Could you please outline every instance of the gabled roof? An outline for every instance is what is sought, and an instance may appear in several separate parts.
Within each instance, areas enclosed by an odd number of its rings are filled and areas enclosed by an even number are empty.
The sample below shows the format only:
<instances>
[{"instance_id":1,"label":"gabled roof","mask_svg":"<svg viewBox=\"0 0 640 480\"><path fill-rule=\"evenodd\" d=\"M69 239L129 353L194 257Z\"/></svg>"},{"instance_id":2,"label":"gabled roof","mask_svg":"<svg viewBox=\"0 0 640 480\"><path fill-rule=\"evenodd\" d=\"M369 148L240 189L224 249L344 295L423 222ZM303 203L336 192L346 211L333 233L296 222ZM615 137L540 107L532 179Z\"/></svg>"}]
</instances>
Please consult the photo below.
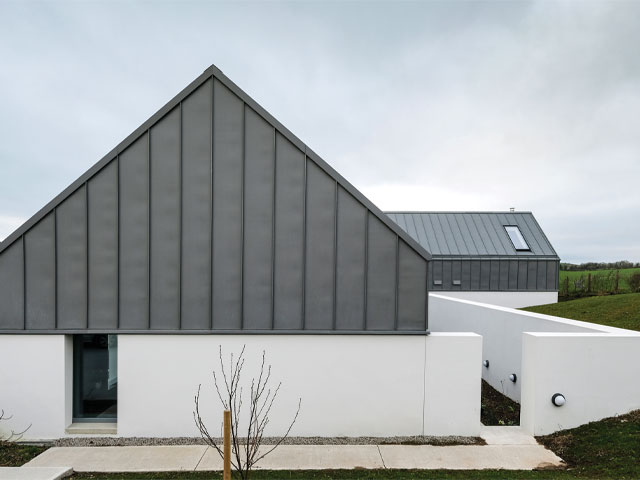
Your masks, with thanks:
<instances>
[{"instance_id":1,"label":"gabled roof","mask_svg":"<svg viewBox=\"0 0 640 480\"><path fill-rule=\"evenodd\" d=\"M369 210L376 217L414 249L418 254L427 260L431 258L430 253L418 242L400 228L366 197L309 147L283 125L239 87L213 64L197 78L113 149L46 205L0 243L0 253L7 249L11 244L69 197L105 167L111 161L135 142L142 135L209 79L213 77L224 85L261 116L284 137L305 153L305 155Z\"/></svg>"},{"instance_id":2,"label":"gabled roof","mask_svg":"<svg viewBox=\"0 0 640 480\"><path fill-rule=\"evenodd\" d=\"M0 331L21 333L147 332L168 333L363 332L424 333L428 325L427 283L429 252L224 75L212 66L0 245Z\"/></svg>"},{"instance_id":3,"label":"gabled roof","mask_svg":"<svg viewBox=\"0 0 640 480\"><path fill-rule=\"evenodd\" d=\"M387 212L388 216L407 232L435 257L539 257L559 259L554 249L531 212ZM530 247L530 251L516 251L504 227L509 225L518 226L527 243Z\"/></svg>"}]
</instances>

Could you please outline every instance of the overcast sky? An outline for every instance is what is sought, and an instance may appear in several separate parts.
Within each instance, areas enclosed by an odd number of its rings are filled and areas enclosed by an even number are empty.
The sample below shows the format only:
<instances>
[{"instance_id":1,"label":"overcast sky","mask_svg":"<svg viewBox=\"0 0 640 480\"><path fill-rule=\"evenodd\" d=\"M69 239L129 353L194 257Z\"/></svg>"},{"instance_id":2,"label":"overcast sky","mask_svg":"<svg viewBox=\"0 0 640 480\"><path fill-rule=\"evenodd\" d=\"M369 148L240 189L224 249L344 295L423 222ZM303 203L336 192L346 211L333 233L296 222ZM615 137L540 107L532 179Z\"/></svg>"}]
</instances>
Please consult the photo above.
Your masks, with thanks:
<instances>
[{"instance_id":1,"label":"overcast sky","mask_svg":"<svg viewBox=\"0 0 640 480\"><path fill-rule=\"evenodd\" d=\"M0 240L9 234L103 156L212 63L219 68L383 210L532 210L564 262L640 260L640 2L419 2L237 3L187 2L0 2Z\"/></svg>"}]
</instances>

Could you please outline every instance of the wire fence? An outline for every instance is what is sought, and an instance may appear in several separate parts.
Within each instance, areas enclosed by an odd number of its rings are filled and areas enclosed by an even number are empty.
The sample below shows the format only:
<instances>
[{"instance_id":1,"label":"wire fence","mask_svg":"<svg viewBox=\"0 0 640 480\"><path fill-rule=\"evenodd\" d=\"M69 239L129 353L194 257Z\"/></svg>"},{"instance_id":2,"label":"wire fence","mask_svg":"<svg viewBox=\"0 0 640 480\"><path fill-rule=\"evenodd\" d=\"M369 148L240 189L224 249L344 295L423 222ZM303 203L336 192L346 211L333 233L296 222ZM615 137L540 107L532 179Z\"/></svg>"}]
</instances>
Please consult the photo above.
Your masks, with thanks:
<instances>
[{"instance_id":1,"label":"wire fence","mask_svg":"<svg viewBox=\"0 0 640 480\"><path fill-rule=\"evenodd\" d=\"M573 272L561 271L560 276L559 295L563 297L572 297L596 295L601 295L636 292L640 291L640 272L637 268L630 271L620 270L610 270L598 272Z\"/></svg>"}]
</instances>

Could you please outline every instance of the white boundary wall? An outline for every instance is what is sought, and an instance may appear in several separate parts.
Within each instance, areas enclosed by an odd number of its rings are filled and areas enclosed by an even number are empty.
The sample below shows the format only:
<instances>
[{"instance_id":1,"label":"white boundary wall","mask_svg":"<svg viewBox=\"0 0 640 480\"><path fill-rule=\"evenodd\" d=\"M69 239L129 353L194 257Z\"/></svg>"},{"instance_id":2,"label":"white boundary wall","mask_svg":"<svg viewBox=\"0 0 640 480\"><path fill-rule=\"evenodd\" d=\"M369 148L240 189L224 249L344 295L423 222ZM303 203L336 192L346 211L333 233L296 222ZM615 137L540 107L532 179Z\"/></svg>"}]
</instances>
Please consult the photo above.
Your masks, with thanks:
<instances>
[{"instance_id":1,"label":"white boundary wall","mask_svg":"<svg viewBox=\"0 0 640 480\"><path fill-rule=\"evenodd\" d=\"M245 382L255 375L263 348L272 367L274 381L282 381L282 387L272 413L268 435L283 433L296 409L298 398L302 398L301 413L290 435L297 436L385 436L408 435L479 435L479 427L481 337L474 334L453 334L423 336L383 335L229 335L222 336L119 335L119 403L118 436L198 436L191 413L198 384L202 383L203 416L214 433L219 430L222 410L213 388L212 369L219 370L218 345L222 344L224 353L239 352L246 344Z\"/></svg>"},{"instance_id":2,"label":"white boundary wall","mask_svg":"<svg viewBox=\"0 0 640 480\"><path fill-rule=\"evenodd\" d=\"M71 423L71 358L72 348L71 339L62 335L0 335L0 409L4 409L6 416L12 415L12 420L0 422L0 429L7 434L9 430L20 431L32 424L30 428L25 434L23 439L51 439L63 436L66 426Z\"/></svg>"},{"instance_id":3,"label":"white boundary wall","mask_svg":"<svg viewBox=\"0 0 640 480\"><path fill-rule=\"evenodd\" d=\"M436 294L448 297L495 305L513 308L522 308L530 306L549 304L558 302L558 292L520 291L505 292L503 291L440 291Z\"/></svg>"},{"instance_id":4,"label":"white boundary wall","mask_svg":"<svg viewBox=\"0 0 640 480\"><path fill-rule=\"evenodd\" d=\"M483 360L489 360L489 368L482 367L482 377L495 388L521 404L521 425L528 431L537 435L549 433L640 408L640 333L622 329L451 298L431 293L429 299L429 324L432 331L473 331L483 336ZM567 399L567 404L559 408L550 403L553 393L562 393ZM508 379L511 372L518 376L515 384Z\"/></svg>"},{"instance_id":5,"label":"white boundary wall","mask_svg":"<svg viewBox=\"0 0 640 480\"><path fill-rule=\"evenodd\" d=\"M535 435L544 435L600 419L625 413L640 408L640 335L593 334L525 333L523 337L523 371L521 425ZM553 405L550 398L556 393L560 393L566 397L566 404L560 408Z\"/></svg>"},{"instance_id":6,"label":"white boundary wall","mask_svg":"<svg viewBox=\"0 0 640 480\"><path fill-rule=\"evenodd\" d=\"M219 367L218 346L222 344L224 353L238 352L246 345L245 387L255 373L263 348L272 367L274 382L282 380L282 387L272 413L269 434L282 433L295 411L298 399L302 396L302 410L291 435L311 436L478 435L480 430L480 387L482 338L473 333L437 333L428 335L118 335L118 436L199 436L192 414L198 384L202 383L202 411L212 432L218 432L222 410L214 390L211 371ZM72 337L61 335L0 335L0 406L15 417L4 426L17 429L33 424L24 439L51 439L65 436L65 428L71 424L72 378Z\"/></svg>"}]
</instances>

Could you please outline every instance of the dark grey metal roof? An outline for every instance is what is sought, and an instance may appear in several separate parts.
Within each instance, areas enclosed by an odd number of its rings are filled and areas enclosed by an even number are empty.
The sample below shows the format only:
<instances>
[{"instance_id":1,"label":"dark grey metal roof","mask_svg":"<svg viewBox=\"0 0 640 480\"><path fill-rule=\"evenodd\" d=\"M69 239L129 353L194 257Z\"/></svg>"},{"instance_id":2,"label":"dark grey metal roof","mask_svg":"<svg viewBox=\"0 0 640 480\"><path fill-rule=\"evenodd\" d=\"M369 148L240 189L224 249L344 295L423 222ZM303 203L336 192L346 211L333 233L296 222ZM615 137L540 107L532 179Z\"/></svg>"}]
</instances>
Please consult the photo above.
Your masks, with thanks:
<instances>
[{"instance_id":1,"label":"dark grey metal roof","mask_svg":"<svg viewBox=\"0 0 640 480\"><path fill-rule=\"evenodd\" d=\"M554 249L531 212L386 212L388 216L415 239L435 257L539 257L559 259ZM530 247L531 251L516 251L504 227L508 225L517 225Z\"/></svg>"}]
</instances>

